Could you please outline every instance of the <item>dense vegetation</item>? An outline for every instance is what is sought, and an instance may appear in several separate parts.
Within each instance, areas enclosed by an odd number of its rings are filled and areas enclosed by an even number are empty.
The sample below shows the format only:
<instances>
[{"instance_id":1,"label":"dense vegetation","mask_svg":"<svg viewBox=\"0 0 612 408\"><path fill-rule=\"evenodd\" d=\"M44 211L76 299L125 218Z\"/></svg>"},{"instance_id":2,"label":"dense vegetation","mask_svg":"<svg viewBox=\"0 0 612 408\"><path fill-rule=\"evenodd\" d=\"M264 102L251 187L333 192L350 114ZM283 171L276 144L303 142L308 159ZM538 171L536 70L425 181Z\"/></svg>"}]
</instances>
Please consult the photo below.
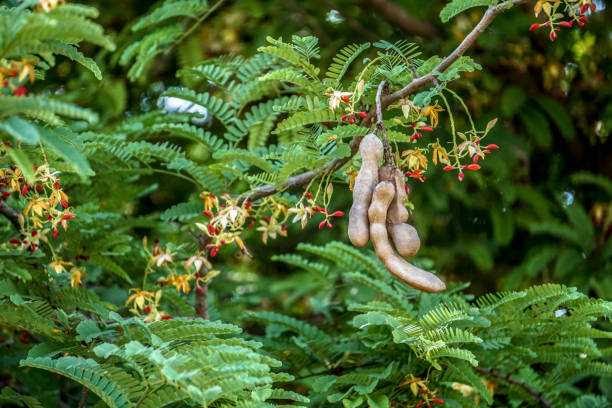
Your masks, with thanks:
<instances>
[{"instance_id":1,"label":"dense vegetation","mask_svg":"<svg viewBox=\"0 0 612 408\"><path fill-rule=\"evenodd\" d=\"M609 13L604 2L587 0L453 0L448 2L407 0L320 1L254 0L226 1L180 0L71 3L60 0L12 0L0 4L0 334L0 407L181 407L186 406L243 407L293 406L386 407L482 406L607 407L612 396L610 327L612 283L612 185L607 145L612 126ZM385 158L404 173L410 195L404 203L423 243L412 263L443 278L447 289L435 294L416 290L392 276L372 248L354 248L346 236L355 178L362 162L358 143L372 131L385 142Z\"/></svg>"}]
</instances>

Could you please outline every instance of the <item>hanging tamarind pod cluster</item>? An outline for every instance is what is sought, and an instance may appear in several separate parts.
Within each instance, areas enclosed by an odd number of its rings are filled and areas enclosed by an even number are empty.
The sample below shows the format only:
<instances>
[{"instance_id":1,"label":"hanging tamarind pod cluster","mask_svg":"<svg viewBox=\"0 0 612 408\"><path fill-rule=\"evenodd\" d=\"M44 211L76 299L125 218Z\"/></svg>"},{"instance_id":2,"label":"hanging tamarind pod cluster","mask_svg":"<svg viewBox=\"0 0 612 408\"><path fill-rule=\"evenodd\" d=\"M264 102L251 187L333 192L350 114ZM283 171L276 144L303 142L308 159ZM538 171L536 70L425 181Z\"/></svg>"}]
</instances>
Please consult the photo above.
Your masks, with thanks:
<instances>
[{"instance_id":1,"label":"hanging tamarind pod cluster","mask_svg":"<svg viewBox=\"0 0 612 408\"><path fill-rule=\"evenodd\" d=\"M352 244L358 247L365 247L370 239L377 255L392 274L402 281L415 288L429 292L439 292L446 288L445 283L434 274L416 267L404 259L415 256L420 247L420 240L416 229L407 222L409 215L404 203L407 197L404 174L396 167L386 137L382 141L373 132L362 138L359 149L363 161L355 181L353 192L353 202L349 214L348 236ZM378 128L384 134L379 105L382 82L377 96ZM379 167L381 160L383 164Z\"/></svg>"}]
</instances>

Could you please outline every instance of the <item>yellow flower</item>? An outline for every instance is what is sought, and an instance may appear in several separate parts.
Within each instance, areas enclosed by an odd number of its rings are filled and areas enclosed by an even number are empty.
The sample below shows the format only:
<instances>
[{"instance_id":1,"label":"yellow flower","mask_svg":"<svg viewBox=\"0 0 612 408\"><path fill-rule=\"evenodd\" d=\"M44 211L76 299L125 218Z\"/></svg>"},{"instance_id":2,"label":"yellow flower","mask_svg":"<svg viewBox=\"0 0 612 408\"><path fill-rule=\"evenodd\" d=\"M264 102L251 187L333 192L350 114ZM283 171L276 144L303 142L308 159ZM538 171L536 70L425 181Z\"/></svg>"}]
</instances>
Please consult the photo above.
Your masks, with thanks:
<instances>
[{"instance_id":1,"label":"yellow flower","mask_svg":"<svg viewBox=\"0 0 612 408\"><path fill-rule=\"evenodd\" d=\"M442 108L436 103L435 105L430 105L425 107L421 109L421 115L426 117L429 118L431 126L435 128L436 127L438 126L439 120L438 116L439 112L441 112L445 110Z\"/></svg>"},{"instance_id":2,"label":"yellow flower","mask_svg":"<svg viewBox=\"0 0 612 408\"><path fill-rule=\"evenodd\" d=\"M39 0L38 4L39 8L46 12L49 12L58 6L64 3L64 0Z\"/></svg>"},{"instance_id":3,"label":"yellow flower","mask_svg":"<svg viewBox=\"0 0 612 408\"><path fill-rule=\"evenodd\" d=\"M142 290L135 288L129 290L134 293L127 298L126 305L133 304L136 310L140 310L144 309L146 302L154 299L155 294L151 292Z\"/></svg>"},{"instance_id":4,"label":"yellow flower","mask_svg":"<svg viewBox=\"0 0 612 408\"><path fill-rule=\"evenodd\" d=\"M442 164L449 164L449 159L448 154L445 148L440 145L438 141L430 147L432 147L432 162L437 166L438 162Z\"/></svg>"},{"instance_id":5,"label":"yellow flower","mask_svg":"<svg viewBox=\"0 0 612 408\"><path fill-rule=\"evenodd\" d=\"M277 234L284 237L288 235L283 225L279 224L275 217L271 217L268 221L264 220L260 220L261 226L257 228L257 232L258 231L262 232L262 242L267 245L268 238L275 239L277 238Z\"/></svg>"},{"instance_id":6,"label":"yellow flower","mask_svg":"<svg viewBox=\"0 0 612 408\"><path fill-rule=\"evenodd\" d=\"M405 156L407 159L407 164L409 169L413 171L416 170L422 170L420 169L426 170L428 165L428 160L426 156L422 152L420 149L413 149L402 152L402 156Z\"/></svg>"},{"instance_id":7,"label":"yellow flower","mask_svg":"<svg viewBox=\"0 0 612 408\"><path fill-rule=\"evenodd\" d=\"M535 5L534 8L534 13L537 18L542 10L544 13L548 16L550 16L554 7L555 9L560 4L560 0L538 0Z\"/></svg>"},{"instance_id":8,"label":"yellow flower","mask_svg":"<svg viewBox=\"0 0 612 408\"><path fill-rule=\"evenodd\" d=\"M31 213L33 213L40 217L43 216L43 212L49 208L49 203L48 199L40 197L42 198L37 198L30 200L24 209L23 214L27 217Z\"/></svg>"},{"instance_id":9,"label":"yellow flower","mask_svg":"<svg viewBox=\"0 0 612 408\"><path fill-rule=\"evenodd\" d=\"M190 292L191 288L189 282L193 277L187 274L183 275L174 275L174 274L167 278L162 281L165 283L170 284L174 286L178 292L182 292L186 294Z\"/></svg>"},{"instance_id":10,"label":"yellow flower","mask_svg":"<svg viewBox=\"0 0 612 408\"><path fill-rule=\"evenodd\" d=\"M58 274L66 271L65 267L73 265L72 264L72 263L64 261L60 259L54 259L50 264L49 262L49 267L56 273Z\"/></svg>"},{"instance_id":11,"label":"yellow flower","mask_svg":"<svg viewBox=\"0 0 612 408\"><path fill-rule=\"evenodd\" d=\"M218 207L218 199L214 194L207 191L205 191L200 194L200 198L202 199L205 211L211 211L217 207Z\"/></svg>"},{"instance_id":12,"label":"yellow flower","mask_svg":"<svg viewBox=\"0 0 612 408\"><path fill-rule=\"evenodd\" d=\"M70 272L71 274L70 279L71 287L75 287L83 285L82 284L82 278L83 278L85 274L83 270L79 268L75 267L73 267Z\"/></svg>"},{"instance_id":13,"label":"yellow flower","mask_svg":"<svg viewBox=\"0 0 612 408\"><path fill-rule=\"evenodd\" d=\"M348 103L348 102L353 94L352 92L332 91L327 94L329 97L329 106L330 110L334 111L339 107L342 102Z\"/></svg>"},{"instance_id":14,"label":"yellow flower","mask_svg":"<svg viewBox=\"0 0 612 408\"><path fill-rule=\"evenodd\" d=\"M306 227L308 221L314 213L311 207L304 206L300 201L295 207L289 208L288 213L291 214L295 214L294 218L293 218L292 222L295 223L299 221L301 224L302 229Z\"/></svg>"}]
</instances>

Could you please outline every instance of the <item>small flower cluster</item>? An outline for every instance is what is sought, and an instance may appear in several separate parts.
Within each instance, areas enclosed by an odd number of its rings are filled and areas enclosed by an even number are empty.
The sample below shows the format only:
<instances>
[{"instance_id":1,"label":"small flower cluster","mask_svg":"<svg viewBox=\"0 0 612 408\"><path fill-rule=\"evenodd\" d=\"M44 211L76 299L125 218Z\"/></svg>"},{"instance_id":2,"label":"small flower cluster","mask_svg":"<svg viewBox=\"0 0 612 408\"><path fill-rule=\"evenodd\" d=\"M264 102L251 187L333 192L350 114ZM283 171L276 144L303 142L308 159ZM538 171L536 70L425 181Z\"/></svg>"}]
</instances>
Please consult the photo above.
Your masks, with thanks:
<instances>
[{"instance_id":1,"label":"small flower cluster","mask_svg":"<svg viewBox=\"0 0 612 408\"><path fill-rule=\"evenodd\" d=\"M76 217L70 209L69 198L62 188L58 173L53 171L45 164L36 168L34 173L35 183L28 183L20 169L15 167L0 169L0 200L5 201L13 194L27 201L23 210L22 233L22 238L11 239L12 244L20 246L33 252L38 248L40 239L45 238L50 231L54 239L58 237L60 225L65 231L68 227L68 222Z\"/></svg>"},{"instance_id":2,"label":"small flower cluster","mask_svg":"<svg viewBox=\"0 0 612 408\"><path fill-rule=\"evenodd\" d=\"M341 122L350 124L354 124L358 121L366 119L368 115L368 112L362 110L356 111L354 106L354 102L352 98L356 97L355 92L348 92L333 90L329 90L326 94L329 98L329 108L333 111L337 110L341 105L345 105L344 110L347 112L340 116Z\"/></svg>"},{"instance_id":3,"label":"small flower cluster","mask_svg":"<svg viewBox=\"0 0 612 408\"><path fill-rule=\"evenodd\" d=\"M430 161L435 165L439 164L444 165L443 170L447 172L458 170L457 179L462 182L465 176L464 171L480 171L479 161L492 152L498 149L497 145L491 143L481 148L481 141L495 125L495 119L488 123L484 131L478 131L474 128L464 132L456 132L453 124L452 129L453 134L452 147L450 151L441 145L438 139L434 142L430 142L424 147L415 147L401 152L398 164L408 178L421 182L427 181L425 173L428 169L429 159L428 155L432 156ZM433 132L439 123L439 113L445 110L437 103L423 107L416 106L412 101L404 99L399 104L403 114L403 119L395 118L395 124L408 128L411 132L408 137L408 142L415 144L423 138L423 132Z\"/></svg>"},{"instance_id":4,"label":"small flower cluster","mask_svg":"<svg viewBox=\"0 0 612 408\"><path fill-rule=\"evenodd\" d=\"M442 406L446 403L442 398L438 397L435 392L429 389L427 385L427 380L416 377L410 374L404 381L401 385L404 386L408 386L414 396L419 398L418 402L415 404L415 408L431 408L437 406Z\"/></svg>"},{"instance_id":5,"label":"small flower cluster","mask_svg":"<svg viewBox=\"0 0 612 408\"><path fill-rule=\"evenodd\" d=\"M37 9L38 11L49 12L59 6L65 3L65 0L38 0L38 4Z\"/></svg>"},{"instance_id":6,"label":"small flower cluster","mask_svg":"<svg viewBox=\"0 0 612 408\"><path fill-rule=\"evenodd\" d=\"M28 81L31 83L35 81L35 74L34 61L30 59L23 59L20 61L12 61L0 63L0 84L1 82L0 94L2 95L25 96L28 91L25 85Z\"/></svg>"},{"instance_id":7,"label":"small flower cluster","mask_svg":"<svg viewBox=\"0 0 612 408\"><path fill-rule=\"evenodd\" d=\"M64 273L68 272L67 268L69 268L70 278L70 284L72 288L77 287L82 285L82 281L85 275L85 270L81 267L77 266L70 262L65 261L59 258L54 258L48 265L50 269L58 275Z\"/></svg>"},{"instance_id":8,"label":"small flower cluster","mask_svg":"<svg viewBox=\"0 0 612 408\"><path fill-rule=\"evenodd\" d=\"M471 171L477 171L481 169L481 166L477 162L487 155L499 149L499 146L495 144L489 144L483 147L480 144L480 139L477 137L472 140L467 141L467 140L459 145L459 154L466 153L471 159L471 163L466 165L458 164L454 165L448 164L442 169L446 172L450 172L458 170L457 177L459 181L463 181L464 177L465 177L464 170Z\"/></svg>"},{"instance_id":9,"label":"small flower cluster","mask_svg":"<svg viewBox=\"0 0 612 408\"><path fill-rule=\"evenodd\" d=\"M177 292L187 295L192 292L192 281L197 294L203 293L205 285L218 275L219 271L212 269L212 265L208 260L205 253L199 252L186 258L182 262L176 261L180 248L163 247L158 241L154 242L149 251L146 236L143 240L144 253L149 257L144 273L142 288L134 288L130 289L131 294L126 301L126 305L132 305L131 312L138 315L145 314L145 321L154 321L172 319L169 314L160 309L160 302L163 292L162 287L173 286ZM156 283L161 289L151 290L152 285L147 285L147 277L153 274L162 274L157 278Z\"/></svg>"},{"instance_id":10,"label":"small flower cluster","mask_svg":"<svg viewBox=\"0 0 612 408\"><path fill-rule=\"evenodd\" d=\"M534 7L534 13L537 18L542 12L547 20L541 23L534 23L530 26L529 30L533 32L541 28L549 27L549 37L550 41L555 41L558 37L557 32L562 28L572 28L575 24L581 28L587 24L588 20L588 14L595 12L597 8L592 0L556 0L538 0ZM557 12L562 2L565 7L565 14Z\"/></svg>"},{"instance_id":11,"label":"small flower cluster","mask_svg":"<svg viewBox=\"0 0 612 408\"><path fill-rule=\"evenodd\" d=\"M202 192L200 196L203 202L204 208L202 214L209 220L208 223L196 223L196 226L207 236L209 241L206 245L210 257L215 257L223 246L235 243L243 253L248 254L248 251L241 237L243 231L247 220L250 216L252 205L249 200L245 200L241 203L236 199L227 194L221 195L221 201L215 194L208 192Z\"/></svg>"}]
</instances>

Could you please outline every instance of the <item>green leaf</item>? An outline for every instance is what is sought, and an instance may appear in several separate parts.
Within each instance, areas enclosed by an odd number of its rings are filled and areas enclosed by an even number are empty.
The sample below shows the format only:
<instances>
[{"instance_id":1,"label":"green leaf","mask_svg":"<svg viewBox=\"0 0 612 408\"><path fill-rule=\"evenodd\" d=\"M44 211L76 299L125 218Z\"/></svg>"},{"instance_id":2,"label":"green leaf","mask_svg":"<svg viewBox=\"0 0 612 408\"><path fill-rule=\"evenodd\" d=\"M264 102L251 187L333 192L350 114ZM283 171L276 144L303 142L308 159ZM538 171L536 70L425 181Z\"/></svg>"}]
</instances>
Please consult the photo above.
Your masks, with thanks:
<instances>
[{"instance_id":1,"label":"green leaf","mask_svg":"<svg viewBox=\"0 0 612 408\"><path fill-rule=\"evenodd\" d=\"M489 6L494 2L491 0L453 0L446 5L441 11L440 16L441 21L445 23L457 15L470 8L481 6Z\"/></svg>"},{"instance_id":2,"label":"green leaf","mask_svg":"<svg viewBox=\"0 0 612 408\"><path fill-rule=\"evenodd\" d=\"M7 150L9 155L13 161L21 170L24 176L29 183L33 183L36 181L33 169L35 167L23 150L15 149L11 148Z\"/></svg>"},{"instance_id":3,"label":"green leaf","mask_svg":"<svg viewBox=\"0 0 612 408\"><path fill-rule=\"evenodd\" d=\"M0 129L6 132L16 140L31 145L38 143L39 139L39 133L36 126L18 116L12 116L0 123Z\"/></svg>"},{"instance_id":4,"label":"green leaf","mask_svg":"<svg viewBox=\"0 0 612 408\"><path fill-rule=\"evenodd\" d=\"M41 133L41 139L44 145L48 147L69 164L82 179L84 179L95 174L85 156L72 144L65 139L71 135L69 129L45 129Z\"/></svg>"}]
</instances>

